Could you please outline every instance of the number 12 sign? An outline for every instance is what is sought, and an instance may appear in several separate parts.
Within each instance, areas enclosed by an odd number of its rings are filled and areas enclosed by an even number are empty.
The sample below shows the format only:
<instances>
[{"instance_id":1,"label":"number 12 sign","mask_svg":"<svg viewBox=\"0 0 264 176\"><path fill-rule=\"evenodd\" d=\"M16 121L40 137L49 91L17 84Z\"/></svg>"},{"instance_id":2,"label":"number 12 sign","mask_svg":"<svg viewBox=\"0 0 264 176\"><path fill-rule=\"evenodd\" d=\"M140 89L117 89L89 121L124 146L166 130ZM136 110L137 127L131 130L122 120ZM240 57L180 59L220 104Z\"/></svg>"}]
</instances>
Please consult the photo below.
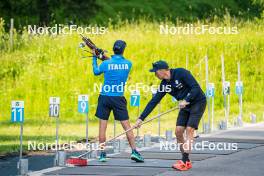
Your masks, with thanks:
<instances>
[{"instance_id":1,"label":"number 12 sign","mask_svg":"<svg viewBox=\"0 0 264 176\"><path fill-rule=\"evenodd\" d=\"M60 99L59 97L50 97L49 113L49 116L52 117L59 117L59 113Z\"/></svg>"},{"instance_id":2,"label":"number 12 sign","mask_svg":"<svg viewBox=\"0 0 264 176\"><path fill-rule=\"evenodd\" d=\"M223 95L229 95L230 93L230 82L229 81L225 81L223 84Z\"/></svg>"},{"instance_id":3,"label":"number 12 sign","mask_svg":"<svg viewBox=\"0 0 264 176\"><path fill-rule=\"evenodd\" d=\"M81 113L88 113L89 108L88 107L88 95L79 95L78 98L78 112Z\"/></svg>"},{"instance_id":4,"label":"number 12 sign","mask_svg":"<svg viewBox=\"0 0 264 176\"><path fill-rule=\"evenodd\" d=\"M11 104L12 108L11 115L11 122L24 122L24 101L12 101Z\"/></svg>"}]
</instances>

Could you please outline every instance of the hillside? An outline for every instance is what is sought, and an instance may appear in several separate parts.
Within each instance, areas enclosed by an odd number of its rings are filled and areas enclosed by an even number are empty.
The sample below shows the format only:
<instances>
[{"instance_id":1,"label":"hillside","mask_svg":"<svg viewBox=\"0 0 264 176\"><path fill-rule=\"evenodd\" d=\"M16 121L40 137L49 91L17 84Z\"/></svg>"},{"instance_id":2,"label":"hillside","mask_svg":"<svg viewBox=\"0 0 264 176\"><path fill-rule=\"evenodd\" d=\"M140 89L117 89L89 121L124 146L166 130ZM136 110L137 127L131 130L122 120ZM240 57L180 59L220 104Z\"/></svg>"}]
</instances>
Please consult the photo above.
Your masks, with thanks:
<instances>
[{"instance_id":1,"label":"hillside","mask_svg":"<svg viewBox=\"0 0 264 176\"><path fill-rule=\"evenodd\" d=\"M171 67L185 67L186 63L186 54L189 58L189 62L188 67L205 90L205 67L203 58L208 51L209 63L209 81L216 83L216 91L215 108L222 111L223 105L223 98L221 94L221 66L220 57L223 52L225 58L226 66L226 80L231 81L231 113L237 113L237 97L234 92L234 86L237 79L237 61L241 62L241 76L245 86L244 102L253 106L245 106L244 110L249 113L256 107L264 102L263 90L264 86L263 77L263 66L264 44L263 37L264 33L262 29L264 23L260 22L238 24L239 34L227 35L212 35L208 34L200 35L163 35L159 33L159 24L145 22L130 24L125 24L117 28L109 27L109 33L102 35L91 35L90 37L101 47L109 51L110 56L112 53L111 48L115 40L121 38L125 40L128 45L125 56L133 62L133 69L128 81L130 85L141 82L146 85L158 84L160 82L148 71L151 66L151 63L162 58L168 61ZM71 35L47 36L36 36L30 37L25 33L20 40L18 39L21 44L14 52L2 52L0 62L0 76L1 88L0 95L1 99L0 104L0 110L1 121L5 122L9 121L10 107L11 100L18 99L26 100L26 117L34 121L40 119L47 118L48 106L48 101L50 96L61 96L61 101L62 119L66 121L77 121L82 119L82 116L77 113L77 98L78 94L88 93L90 96L90 105L96 105L98 92L93 91L94 84L102 82L103 76L96 77L92 74L91 59L81 59L76 52L76 48L81 40L79 36L75 34ZM164 101L162 111L174 105L169 96ZM152 95L144 92L142 100L143 107ZM134 120L136 113L136 109L130 106L130 112ZM94 119L94 106L92 106L90 119ZM129 98L129 92L127 92L125 97ZM210 24L213 25L226 25L224 24Z\"/></svg>"}]
</instances>

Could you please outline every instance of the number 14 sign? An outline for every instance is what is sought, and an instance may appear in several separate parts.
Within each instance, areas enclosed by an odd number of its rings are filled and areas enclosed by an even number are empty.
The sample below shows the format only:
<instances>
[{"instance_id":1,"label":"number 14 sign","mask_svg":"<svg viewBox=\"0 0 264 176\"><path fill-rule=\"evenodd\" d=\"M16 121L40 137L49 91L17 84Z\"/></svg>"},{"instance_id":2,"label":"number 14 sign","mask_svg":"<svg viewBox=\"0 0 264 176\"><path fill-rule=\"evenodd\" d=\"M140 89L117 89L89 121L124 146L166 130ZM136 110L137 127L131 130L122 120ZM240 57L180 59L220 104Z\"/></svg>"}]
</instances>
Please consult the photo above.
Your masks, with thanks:
<instances>
[{"instance_id":1,"label":"number 14 sign","mask_svg":"<svg viewBox=\"0 0 264 176\"><path fill-rule=\"evenodd\" d=\"M24 101L12 101L11 104L12 108L11 117L11 122L24 122Z\"/></svg>"}]
</instances>

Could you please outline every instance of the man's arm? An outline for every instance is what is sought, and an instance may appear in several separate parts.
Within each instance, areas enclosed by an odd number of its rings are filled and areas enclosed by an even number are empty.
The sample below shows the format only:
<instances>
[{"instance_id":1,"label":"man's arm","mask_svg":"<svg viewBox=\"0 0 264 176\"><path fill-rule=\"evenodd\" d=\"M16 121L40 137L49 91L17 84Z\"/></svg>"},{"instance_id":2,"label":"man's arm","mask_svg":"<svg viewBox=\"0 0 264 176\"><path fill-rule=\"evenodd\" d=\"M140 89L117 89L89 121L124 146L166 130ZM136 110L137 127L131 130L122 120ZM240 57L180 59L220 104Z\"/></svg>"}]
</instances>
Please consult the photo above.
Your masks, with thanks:
<instances>
[{"instance_id":1,"label":"man's arm","mask_svg":"<svg viewBox=\"0 0 264 176\"><path fill-rule=\"evenodd\" d=\"M185 84L189 87L190 87L190 91L186 96L184 99L186 102L190 102L195 99L197 95L198 95L200 91L200 87L198 83L189 71L184 69L182 74L182 78L181 78Z\"/></svg>"},{"instance_id":2,"label":"man's arm","mask_svg":"<svg viewBox=\"0 0 264 176\"><path fill-rule=\"evenodd\" d=\"M104 62L99 66L98 67L97 60L96 56L93 56L93 65L92 63L93 67L93 71L94 75L99 75L103 73L104 71Z\"/></svg>"},{"instance_id":3,"label":"man's arm","mask_svg":"<svg viewBox=\"0 0 264 176\"><path fill-rule=\"evenodd\" d=\"M152 98L148 104L147 105L142 113L139 118L139 120L140 118L143 122L144 120L152 111L161 100L165 95L167 93L163 91L164 92L159 92L159 90L153 98L152 96Z\"/></svg>"}]
</instances>

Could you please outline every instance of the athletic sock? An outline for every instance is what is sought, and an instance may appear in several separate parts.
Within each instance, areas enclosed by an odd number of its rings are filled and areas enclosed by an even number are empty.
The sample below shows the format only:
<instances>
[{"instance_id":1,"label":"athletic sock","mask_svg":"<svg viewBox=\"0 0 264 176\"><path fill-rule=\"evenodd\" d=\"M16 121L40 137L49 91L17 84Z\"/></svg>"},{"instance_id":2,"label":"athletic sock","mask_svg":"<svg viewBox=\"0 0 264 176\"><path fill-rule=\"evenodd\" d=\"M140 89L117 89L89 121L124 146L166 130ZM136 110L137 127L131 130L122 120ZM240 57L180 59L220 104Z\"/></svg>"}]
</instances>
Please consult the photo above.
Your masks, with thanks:
<instances>
[{"instance_id":1,"label":"athletic sock","mask_svg":"<svg viewBox=\"0 0 264 176\"><path fill-rule=\"evenodd\" d=\"M138 151L136 149L132 149L132 154L133 152L138 154Z\"/></svg>"},{"instance_id":2,"label":"athletic sock","mask_svg":"<svg viewBox=\"0 0 264 176\"><path fill-rule=\"evenodd\" d=\"M185 153L185 151L182 155L182 160L185 164L187 162L185 161L190 161L189 158L189 153Z\"/></svg>"}]
</instances>

